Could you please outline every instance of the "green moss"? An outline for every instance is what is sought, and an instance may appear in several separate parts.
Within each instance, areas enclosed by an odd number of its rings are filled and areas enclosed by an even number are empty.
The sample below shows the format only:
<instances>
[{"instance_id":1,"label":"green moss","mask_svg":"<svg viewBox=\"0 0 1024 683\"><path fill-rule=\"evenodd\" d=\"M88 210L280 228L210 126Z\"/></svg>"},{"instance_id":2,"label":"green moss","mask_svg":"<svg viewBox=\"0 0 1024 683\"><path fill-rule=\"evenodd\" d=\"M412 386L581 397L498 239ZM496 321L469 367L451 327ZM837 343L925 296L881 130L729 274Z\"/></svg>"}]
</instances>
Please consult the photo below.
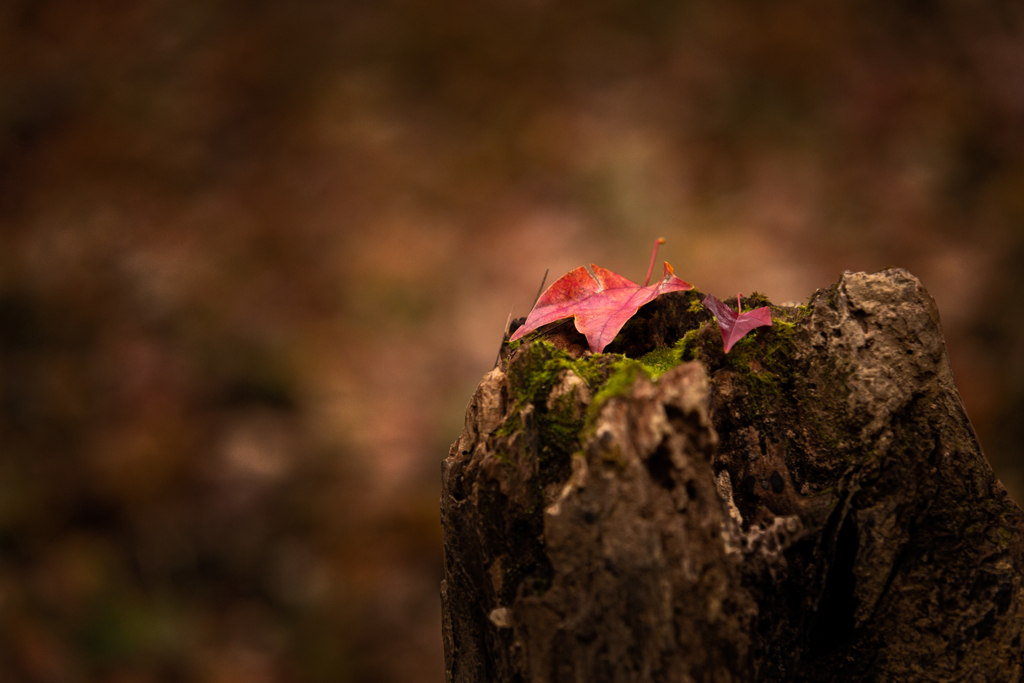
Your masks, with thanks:
<instances>
[{"instance_id":1,"label":"green moss","mask_svg":"<svg viewBox=\"0 0 1024 683\"><path fill-rule=\"evenodd\" d=\"M746 390L742 394L746 420L761 432L774 437L785 444L787 463L791 457L789 438L776 431L780 421L803 425L804 429L799 431L797 451L821 449L835 454L843 450L839 437L842 426L822 418L820 405L846 393L844 377L838 373L812 379L807 376L805 363L799 356L797 339L802 329L802 324L775 319L771 328L759 328L736 344L729 354L723 354L720 345L705 347L705 353L709 354L710 370L727 369L733 373L733 381Z\"/></svg>"},{"instance_id":2,"label":"green moss","mask_svg":"<svg viewBox=\"0 0 1024 683\"><path fill-rule=\"evenodd\" d=\"M698 337L699 329L693 329L686 332L685 335L676 342L673 348L677 351L680 362L696 360L700 354L700 343Z\"/></svg>"},{"instance_id":3,"label":"green moss","mask_svg":"<svg viewBox=\"0 0 1024 683\"><path fill-rule=\"evenodd\" d=\"M537 458L542 481L546 484L556 473L560 473L569 466L571 455L580 448L580 433L583 427L583 417L575 417L571 409L567 410L551 410L537 416L538 446Z\"/></svg>"},{"instance_id":4,"label":"green moss","mask_svg":"<svg viewBox=\"0 0 1024 683\"><path fill-rule=\"evenodd\" d=\"M624 360L621 356L610 354L592 354L576 359L545 341L535 341L522 347L508 367L511 407L508 418L493 434L498 437L510 437L523 429L521 413L529 405L533 406L533 427L536 432L537 457L541 484L546 484L567 473L571 455L580 449L580 436L584 429L586 416L578 414L573 391L561 397L548 406L548 398L563 372L571 371L583 380L592 394L600 394L609 379L617 375Z\"/></svg>"},{"instance_id":5,"label":"green moss","mask_svg":"<svg viewBox=\"0 0 1024 683\"><path fill-rule=\"evenodd\" d=\"M767 296L760 292L755 292L748 296L744 302L744 309L745 311L764 306L770 306L771 304Z\"/></svg>"},{"instance_id":6,"label":"green moss","mask_svg":"<svg viewBox=\"0 0 1024 683\"><path fill-rule=\"evenodd\" d=\"M822 447L834 452L842 449L838 437L843 426L822 419L817 404L845 394L846 375L838 371L810 379L806 374L806 363L798 355L798 336L804 333L804 320L812 310L807 306L782 309L773 318L773 326L758 328L738 342L726 355L716 323L712 317L685 332L672 346L655 349L636 359L613 353L588 354L576 359L541 339L522 344L509 362L510 418L494 432L497 437L511 437L523 428L519 414L527 405L534 405L532 423L541 475L546 482L567 474L572 454L580 450L604 405L613 398L629 394L639 377L654 381L682 362L699 360L711 375L720 370L731 370L735 384L743 389L738 395L747 419L762 432L773 433L781 412L791 411L793 420L808 427L794 444L797 451ZM548 399L561 374L569 369L585 382L592 396L586 415L579 415L578 405L571 392L547 405ZM761 294L755 294L744 300L744 308L768 303ZM509 463L526 454L511 453ZM788 448L788 436L776 435ZM798 401L806 396L815 396L815 401ZM691 311L699 306L690 301Z\"/></svg>"},{"instance_id":7,"label":"green moss","mask_svg":"<svg viewBox=\"0 0 1024 683\"><path fill-rule=\"evenodd\" d=\"M729 354L725 357L724 366L734 371L738 380L748 389L749 401L748 405L754 417L762 417L769 414L778 408L779 401L783 399L783 387L786 382L786 373L778 374L761 363L759 359L764 346L751 339L745 338L735 344Z\"/></svg>"},{"instance_id":8,"label":"green moss","mask_svg":"<svg viewBox=\"0 0 1024 683\"><path fill-rule=\"evenodd\" d=\"M788 376L794 372L798 363L796 356L796 339L797 327L794 323L782 321L774 321L769 334L765 335L763 354L759 360L762 365L770 369L776 375Z\"/></svg>"},{"instance_id":9,"label":"green moss","mask_svg":"<svg viewBox=\"0 0 1024 683\"><path fill-rule=\"evenodd\" d=\"M515 405L520 409L529 403L535 403L546 399L563 371L570 370L578 376L593 390L608 374L608 367L615 362L615 357L608 354L592 354L576 359L545 341L535 341L523 347L508 367L510 387L513 393L511 397Z\"/></svg>"},{"instance_id":10,"label":"green moss","mask_svg":"<svg viewBox=\"0 0 1024 683\"><path fill-rule=\"evenodd\" d=\"M549 471L552 475L568 467L569 456L581 448L581 441L594 423L601 408L609 399L629 393L639 377L655 380L682 361L687 348L685 344L657 349L638 359L630 359L618 354L589 354L577 359L543 341L535 341L522 347L508 367L511 405L510 417L494 431L494 437L507 438L522 430L520 414L528 405L533 405L533 423L537 432L538 460L543 478ZM548 398L564 371L571 371L583 380L592 396L586 415L579 415L572 392L558 398L548 407Z\"/></svg>"},{"instance_id":11,"label":"green moss","mask_svg":"<svg viewBox=\"0 0 1024 683\"><path fill-rule=\"evenodd\" d=\"M518 422L510 419L508 419L500 425L493 433L494 436L500 438L505 438L511 436L518 428Z\"/></svg>"},{"instance_id":12,"label":"green moss","mask_svg":"<svg viewBox=\"0 0 1024 683\"><path fill-rule=\"evenodd\" d=\"M641 357L639 361L645 368L652 379L656 379L669 370L676 366L680 363L679 351L673 347L661 347Z\"/></svg>"},{"instance_id":13,"label":"green moss","mask_svg":"<svg viewBox=\"0 0 1024 683\"><path fill-rule=\"evenodd\" d=\"M613 366L613 372L609 375L600 389L594 396L590 408L595 414L605 402L611 398L628 393L639 376L650 377L645 367L640 361L624 358Z\"/></svg>"},{"instance_id":14,"label":"green moss","mask_svg":"<svg viewBox=\"0 0 1024 683\"><path fill-rule=\"evenodd\" d=\"M700 314L706 310L700 299L694 298L690 303L688 308L688 312L692 314Z\"/></svg>"},{"instance_id":15,"label":"green moss","mask_svg":"<svg viewBox=\"0 0 1024 683\"><path fill-rule=\"evenodd\" d=\"M803 461L797 454L804 452L818 452L829 455L821 460L822 465L844 468L856 460L870 459L873 455L853 451L841 440L845 429L842 410L836 411L835 407L845 405L850 368L818 365L812 376L809 372L807 362L798 351L805 345L798 340L806 333L803 317L798 314L775 319L771 328L759 328L735 345L729 354L722 354L721 347L705 348L713 356L709 370L726 369L732 371L732 381L744 389L736 394L742 402L743 422L754 425L758 431L784 447L786 462ZM812 489L818 478L802 468L798 478L811 477ZM779 430L780 423L800 426L789 433Z\"/></svg>"},{"instance_id":16,"label":"green moss","mask_svg":"<svg viewBox=\"0 0 1024 683\"><path fill-rule=\"evenodd\" d=\"M770 328L759 328L739 341L723 359L723 366L734 371L739 379L748 387L750 398L750 406L755 416L763 416L775 411L792 396L797 380L799 364L796 354L795 338L798 327L794 324L776 319Z\"/></svg>"},{"instance_id":17,"label":"green moss","mask_svg":"<svg viewBox=\"0 0 1024 683\"><path fill-rule=\"evenodd\" d=\"M684 362L696 360L702 355L702 339L700 334L704 326L689 330L670 347L662 347L654 350L641 357L638 361L644 368L649 378L656 380L668 371ZM705 326L715 325L713 321L705 324Z\"/></svg>"}]
</instances>

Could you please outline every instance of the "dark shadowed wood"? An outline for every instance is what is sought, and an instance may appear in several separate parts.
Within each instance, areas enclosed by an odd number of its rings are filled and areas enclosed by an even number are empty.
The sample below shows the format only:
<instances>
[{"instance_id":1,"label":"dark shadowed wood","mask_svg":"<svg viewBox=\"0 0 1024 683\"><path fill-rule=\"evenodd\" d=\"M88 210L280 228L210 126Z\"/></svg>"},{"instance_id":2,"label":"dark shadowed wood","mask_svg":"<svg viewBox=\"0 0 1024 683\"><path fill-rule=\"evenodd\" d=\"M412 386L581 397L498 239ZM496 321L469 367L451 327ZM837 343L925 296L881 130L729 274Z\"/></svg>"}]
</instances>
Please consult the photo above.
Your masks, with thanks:
<instances>
[{"instance_id":1,"label":"dark shadowed wood","mask_svg":"<svg viewBox=\"0 0 1024 683\"><path fill-rule=\"evenodd\" d=\"M915 277L893 268L878 274L846 273L834 287L816 292L806 307L771 307L777 324L753 333L725 356L717 328L691 292L668 295L644 308L608 350L634 357L675 345L677 364L653 381L612 357L580 357L573 330L560 327L550 332L555 345L534 342L503 352L501 365L483 379L468 408L466 426L443 466L442 519L444 534L443 632L448 682L791 681L1024 681L1024 516L991 473L955 387L934 302ZM768 303L755 295L743 307Z\"/></svg>"}]
</instances>

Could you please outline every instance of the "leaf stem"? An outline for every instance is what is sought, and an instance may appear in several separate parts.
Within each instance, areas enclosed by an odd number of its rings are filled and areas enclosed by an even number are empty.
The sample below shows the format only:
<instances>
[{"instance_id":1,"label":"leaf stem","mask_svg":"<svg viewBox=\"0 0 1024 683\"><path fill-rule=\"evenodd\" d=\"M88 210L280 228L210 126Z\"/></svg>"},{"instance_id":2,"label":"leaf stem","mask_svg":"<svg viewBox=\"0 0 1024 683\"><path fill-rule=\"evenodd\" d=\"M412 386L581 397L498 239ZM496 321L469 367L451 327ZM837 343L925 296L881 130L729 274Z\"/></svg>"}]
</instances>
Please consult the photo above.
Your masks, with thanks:
<instances>
[{"instance_id":1,"label":"leaf stem","mask_svg":"<svg viewBox=\"0 0 1024 683\"><path fill-rule=\"evenodd\" d=\"M651 259L650 264L644 284L644 288L648 285L651 277L659 246L665 242L665 239L660 237L655 240L654 247Z\"/></svg>"}]
</instances>

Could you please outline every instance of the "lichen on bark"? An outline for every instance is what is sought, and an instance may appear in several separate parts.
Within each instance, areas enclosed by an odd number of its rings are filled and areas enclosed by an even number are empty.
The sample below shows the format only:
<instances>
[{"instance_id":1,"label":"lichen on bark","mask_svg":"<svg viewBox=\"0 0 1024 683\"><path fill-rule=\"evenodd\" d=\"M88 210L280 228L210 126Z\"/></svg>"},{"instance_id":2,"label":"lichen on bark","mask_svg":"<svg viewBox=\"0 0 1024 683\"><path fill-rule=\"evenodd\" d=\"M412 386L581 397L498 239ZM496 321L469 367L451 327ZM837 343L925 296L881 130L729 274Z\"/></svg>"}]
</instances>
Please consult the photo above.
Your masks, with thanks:
<instances>
[{"instance_id":1,"label":"lichen on bark","mask_svg":"<svg viewBox=\"0 0 1024 683\"><path fill-rule=\"evenodd\" d=\"M445 537L444 638L448 681L612 681L965 680L1022 680L1021 631L1024 620L1024 519L984 460L953 381L934 303L913 275L893 268L878 274L846 273L835 286L814 293L805 306L772 307L774 326L756 330L724 355L717 328L694 291L667 295L642 309L603 355L582 354L571 329L555 326L542 338L505 350L499 366L483 379L467 410L466 426L443 467L442 518ZM755 294L743 306L771 305Z\"/></svg>"}]
</instances>

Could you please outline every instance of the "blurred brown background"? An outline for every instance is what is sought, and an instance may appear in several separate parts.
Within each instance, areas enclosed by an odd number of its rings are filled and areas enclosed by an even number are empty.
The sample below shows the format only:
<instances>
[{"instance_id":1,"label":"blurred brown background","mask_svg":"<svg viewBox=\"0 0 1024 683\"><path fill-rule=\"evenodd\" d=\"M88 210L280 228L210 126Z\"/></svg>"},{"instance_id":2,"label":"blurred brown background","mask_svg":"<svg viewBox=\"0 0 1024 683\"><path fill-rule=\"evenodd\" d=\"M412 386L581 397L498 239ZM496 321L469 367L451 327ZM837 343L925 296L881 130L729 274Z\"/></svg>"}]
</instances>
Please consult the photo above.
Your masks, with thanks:
<instances>
[{"instance_id":1,"label":"blurred brown background","mask_svg":"<svg viewBox=\"0 0 1024 683\"><path fill-rule=\"evenodd\" d=\"M441 682L439 464L458 432L471 391L493 362L509 310L525 315L546 267L553 276L591 261L635 279L643 277L653 237L669 238L661 253L684 279L721 296L759 290L778 302L801 301L844 271L903 266L921 278L938 301L958 382L989 459L1018 501L1024 500L1024 20L1020 2L895 0L666 1L574 0L276 2L7 0L0 9L0 681Z\"/></svg>"}]
</instances>

